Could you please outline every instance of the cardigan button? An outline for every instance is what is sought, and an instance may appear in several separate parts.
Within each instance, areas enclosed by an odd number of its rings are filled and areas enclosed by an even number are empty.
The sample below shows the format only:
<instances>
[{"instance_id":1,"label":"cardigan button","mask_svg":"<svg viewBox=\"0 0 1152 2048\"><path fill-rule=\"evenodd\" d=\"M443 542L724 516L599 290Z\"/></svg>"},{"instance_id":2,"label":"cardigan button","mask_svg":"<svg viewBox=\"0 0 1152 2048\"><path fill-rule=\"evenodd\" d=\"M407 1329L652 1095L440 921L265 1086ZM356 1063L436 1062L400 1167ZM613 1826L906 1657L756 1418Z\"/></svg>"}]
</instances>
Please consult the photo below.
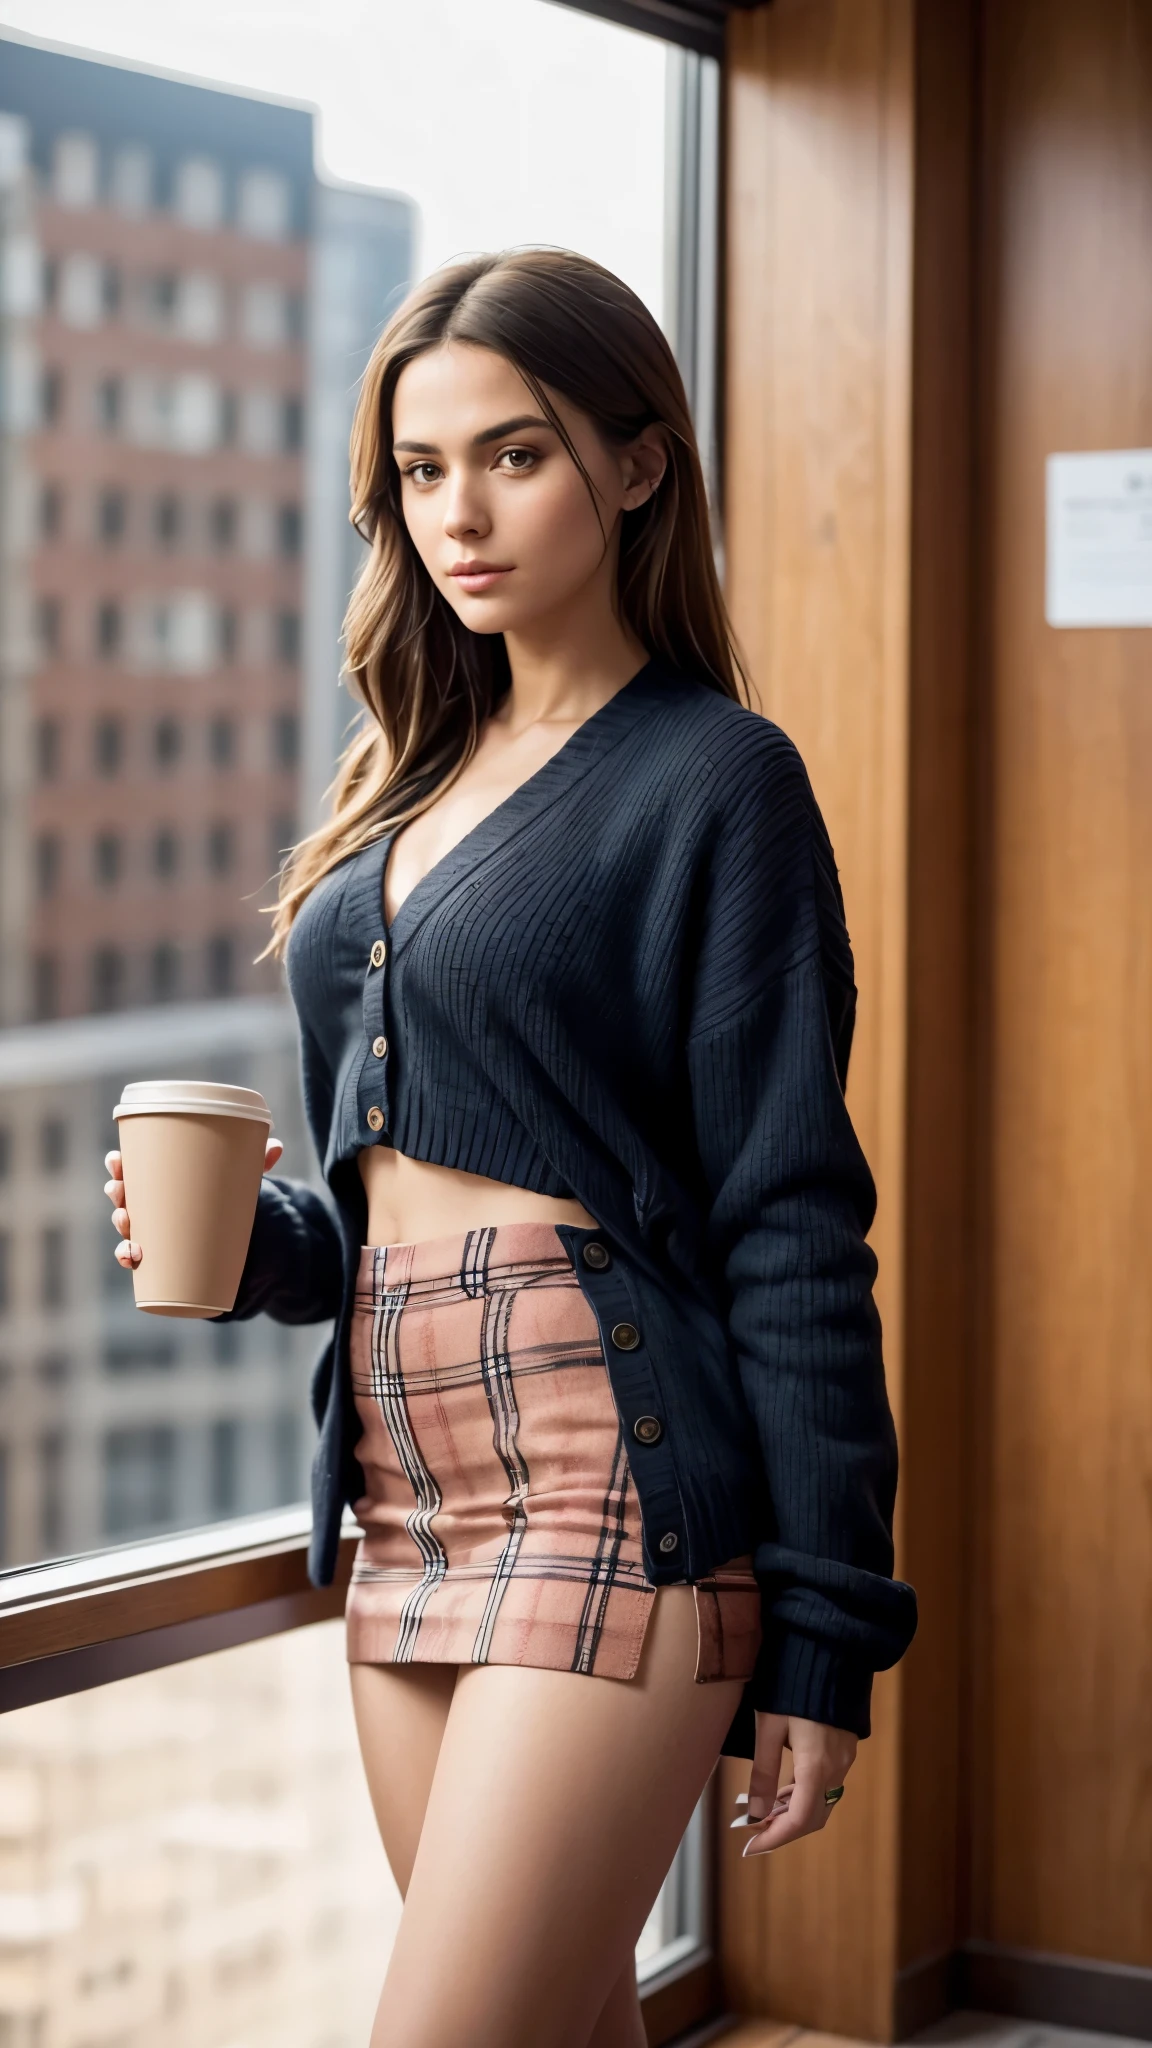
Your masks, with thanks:
<instances>
[{"instance_id":1,"label":"cardigan button","mask_svg":"<svg viewBox=\"0 0 1152 2048\"><path fill-rule=\"evenodd\" d=\"M373 1106L367 1111L366 1120L369 1128L374 1132L379 1132L384 1126L384 1116L379 1107Z\"/></svg>"},{"instance_id":2,"label":"cardigan button","mask_svg":"<svg viewBox=\"0 0 1152 2048\"><path fill-rule=\"evenodd\" d=\"M387 1051L387 1038L381 1035L376 1037L373 1041L371 1049L374 1056L378 1058L383 1058Z\"/></svg>"},{"instance_id":3,"label":"cardigan button","mask_svg":"<svg viewBox=\"0 0 1152 2048\"><path fill-rule=\"evenodd\" d=\"M584 1264L592 1270L601 1271L608 1269L611 1263L610 1255L606 1247L600 1242L594 1241L588 1243L583 1247L582 1256Z\"/></svg>"},{"instance_id":4,"label":"cardigan button","mask_svg":"<svg viewBox=\"0 0 1152 2048\"><path fill-rule=\"evenodd\" d=\"M663 1426L658 1417L650 1415L641 1415L633 1425L633 1435L638 1442L647 1445L653 1445L659 1442L663 1435Z\"/></svg>"},{"instance_id":5,"label":"cardigan button","mask_svg":"<svg viewBox=\"0 0 1152 2048\"><path fill-rule=\"evenodd\" d=\"M631 1351L637 1348L641 1342L639 1330L632 1323L622 1322L612 1327L611 1339L614 1346L623 1351Z\"/></svg>"},{"instance_id":6,"label":"cardigan button","mask_svg":"<svg viewBox=\"0 0 1152 2048\"><path fill-rule=\"evenodd\" d=\"M677 1533L673 1531L668 1531L659 1540L658 1549L666 1555L677 1550L679 1539Z\"/></svg>"},{"instance_id":7,"label":"cardigan button","mask_svg":"<svg viewBox=\"0 0 1152 2048\"><path fill-rule=\"evenodd\" d=\"M373 944L370 954L370 964L373 969L380 969L384 964L386 956L386 948L383 940L378 940Z\"/></svg>"}]
</instances>

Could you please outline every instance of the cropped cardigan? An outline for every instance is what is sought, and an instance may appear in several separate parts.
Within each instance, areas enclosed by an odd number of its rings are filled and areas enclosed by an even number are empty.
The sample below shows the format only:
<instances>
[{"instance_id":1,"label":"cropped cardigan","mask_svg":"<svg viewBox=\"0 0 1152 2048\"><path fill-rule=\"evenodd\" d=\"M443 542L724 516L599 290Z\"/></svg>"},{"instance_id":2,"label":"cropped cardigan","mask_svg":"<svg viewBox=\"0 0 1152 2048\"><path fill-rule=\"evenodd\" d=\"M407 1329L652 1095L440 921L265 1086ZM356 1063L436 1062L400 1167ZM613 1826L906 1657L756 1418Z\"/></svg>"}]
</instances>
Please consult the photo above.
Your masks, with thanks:
<instances>
[{"instance_id":1,"label":"cropped cardigan","mask_svg":"<svg viewBox=\"0 0 1152 2048\"><path fill-rule=\"evenodd\" d=\"M642 1512L645 1568L655 1585L693 1578L750 1551L763 1596L763 1648L726 1748L752 1754L752 1708L803 1716L867 1735L872 1674L900 1657L916 1628L915 1594L892 1577L896 1441L885 1386L869 1230L876 1194L843 1098L856 1001L852 962L833 854L799 755L778 727L712 689L652 660L422 878L387 927L381 894L389 833L329 872L305 902L290 937L286 970L300 1025L305 1108L329 1193L266 1176L234 1315L336 1323L314 1377L313 1582L331 1582L344 1506L363 1492L348 1363L349 1321L367 1206L355 1154L371 1143L548 1195L574 1194L599 1227L557 1226L597 1321Z\"/></svg>"}]
</instances>

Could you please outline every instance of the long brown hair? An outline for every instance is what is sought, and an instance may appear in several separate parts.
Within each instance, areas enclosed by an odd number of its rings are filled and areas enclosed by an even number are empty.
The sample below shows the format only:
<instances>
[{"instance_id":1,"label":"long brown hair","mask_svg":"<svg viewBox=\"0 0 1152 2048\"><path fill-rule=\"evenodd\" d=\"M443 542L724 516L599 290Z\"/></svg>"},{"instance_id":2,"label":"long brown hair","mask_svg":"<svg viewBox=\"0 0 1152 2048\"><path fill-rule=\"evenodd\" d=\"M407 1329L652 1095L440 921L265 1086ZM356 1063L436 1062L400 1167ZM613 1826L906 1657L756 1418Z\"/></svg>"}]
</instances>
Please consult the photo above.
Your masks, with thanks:
<instances>
[{"instance_id":1,"label":"long brown hair","mask_svg":"<svg viewBox=\"0 0 1152 2048\"><path fill-rule=\"evenodd\" d=\"M686 393L670 346L643 302L611 272L571 251L531 248L477 257L437 271L416 288L388 322L365 370L351 436L351 520L371 548L344 618L345 670L366 711L337 767L328 819L295 847L282 869L269 952L281 952L303 899L332 867L420 813L471 758L484 722L511 683L504 639L469 631L430 579L407 533L392 449L392 401L398 377L413 358L447 341L467 342L498 352L518 370L590 486L591 482L548 394L557 392L591 419L607 442L624 446L654 423L664 428L670 459L659 489L644 505L623 515L617 590L618 613L647 651L727 696L747 701L747 685L731 633L712 556L706 491Z\"/></svg>"}]
</instances>

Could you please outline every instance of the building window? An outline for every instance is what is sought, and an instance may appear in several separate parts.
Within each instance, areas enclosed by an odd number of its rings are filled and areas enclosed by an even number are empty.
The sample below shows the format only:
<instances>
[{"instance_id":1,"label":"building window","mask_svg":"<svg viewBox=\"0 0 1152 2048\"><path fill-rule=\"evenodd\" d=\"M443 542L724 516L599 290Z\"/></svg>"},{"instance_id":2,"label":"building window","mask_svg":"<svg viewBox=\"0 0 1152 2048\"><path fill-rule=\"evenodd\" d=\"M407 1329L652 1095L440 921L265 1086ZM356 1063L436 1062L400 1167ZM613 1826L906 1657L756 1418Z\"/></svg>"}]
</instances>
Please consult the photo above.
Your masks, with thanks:
<instances>
[{"instance_id":1,"label":"building window","mask_svg":"<svg viewBox=\"0 0 1152 2048\"><path fill-rule=\"evenodd\" d=\"M104 267L99 258L86 252L74 252L62 258L56 290L56 307L59 317L67 325L80 331L90 331L101 323L105 305L105 284Z\"/></svg>"},{"instance_id":2,"label":"building window","mask_svg":"<svg viewBox=\"0 0 1152 2048\"><path fill-rule=\"evenodd\" d=\"M66 1438L62 1430L52 1430L42 1436L39 1443L41 1538L42 1555L46 1557L58 1556L64 1548L66 1493L65 1482Z\"/></svg>"},{"instance_id":3,"label":"building window","mask_svg":"<svg viewBox=\"0 0 1152 2048\"><path fill-rule=\"evenodd\" d=\"M106 1434L103 1447L105 1534L110 1538L123 1538L170 1524L175 1509L176 1433L170 1426L114 1429Z\"/></svg>"},{"instance_id":4,"label":"building window","mask_svg":"<svg viewBox=\"0 0 1152 2048\"><path fill-rule=\"evenodd\" d=\"M300 554L302 542L302 522L301 509L298 504L289 503L279 506L277 521L277 535L279 551L284 556L294 558Z\"/></svg>"},{"instance_id":5,"label":"building window","mask_svg":"<svg viewBox=\"0 0 1152 2048\"><path fill-rule=\"evenodd\" d=\"M282 403L282 424L283 446L286 451L293 452L300 450L303 444L304 426L303 400L298 396L292 395L285 398Z\"/></svg>"},{"instance_id":6,"label":"building window","mask_svg":"<svg viewBox=\"0 0 1152 2048\"><path fill-rule=\"evenodd\" d=\"M179 993L179 980L180 960L177 948L169 942L161 942L153 948L150 960L150 979L152 999L157 1002L173 1001Z\"/></svg>"},{"instance_id":7,"label":"building window","mask_svg":"<svg viewBox=\"0 0 1152 2048\"><path fill-rule=\"evenodd\" d=\"M209 756L213 766L223 769L233 767L236 757L236 727L233 720L225 716L212 718L208 730Z\"/></svg>"},{"instance_id":8,"label":"building window","mask_svg":"<svg viewBox=\"0 0 1152 2048\"><path fill-rule=\"evenodd\" d=\"M154 729L153 740L154 757L160 767L167 770L173 769L182 752L182 731L178 721L171 717L159 719Z\"/></svg>"},{"instance_id":9,"label":"building window","mask_svg":"<svg viewBox=\"0 0 1152 2048\"><path fill-rule=\"evenodd\" d=\"M116 775L122 767L124 754L124 726L120 719L113 717L103 717L95 723L93 738L93 757L98 772L107 778Z\"/></svg>"},{"instance_id":10,"label":"building window","mask_svg":"<svg viewBox=\"0 0 1152 2048\"><path fill-rule=\"evenodd\" d=\"M96 622L96 652L101 659L111 659L118 655L122 644L123 619L120 604L114 600L104 600L97 609Z\"/></svg>"},{"instance_id":11,"label":"building window","mask_svg":"<svg viewBox=\"0 0 1152 2048\"><path fill-rule=\"evenodd\" d=\"M60 1225L48 1225L42 1229L40 1239L40 1258L41 1304L46 1309L54 1311L65 1307L67 1298L67 1242L65 1230Z\"/></svg>"},{"instance_id":12,"label":"building window","mask_svg":"<svg viewBox=\"0 0 1152 2048\"><path fill-rule=\"evenodd\" d=\"M218 618L218 637L219 655L222 662L229 663L235 660L238 642L238 621L236 611L230 607L224 607L220 612Z\"/></svg>"},{"instance_id":13,"label":"building window","mask_svg":"<svg viewBox=\"0 0 1152 2048\"><path fill-rule=\"evenodd\" d=\"M119 211L130 216L138 216L150 209L152 194L152 163L148 151L142 147L127 146L117 150L113 156L110 179L110 196L113 204Z\"/></svg>"},{"instance_id":14,"label":"building window","mask_svg":"<svg viewBox=\"0 0 1152 2048\"><path fill-rule=\"evenodd\" d=\"M234 1515L238 1510L240 1473L240 1422L235 1418L219 1419L212 1424L210 1434L210 1508L215 1517Z\"/></svg>"},{"instance_id":15,"label":"building window","mask_svg":"<svg viewBox=\"0 0 1152 2048\"><path fill-rule=\"evenodd\" d=\"M220 440L222 445L228 447L235 445L237 439L239 411L237 396L232 390L221 393L220 401L219 420Z\"/></svg>"},{"instance_id":16,"label":"building window","mask_svg":"<svg viewBox=\"0 0 1152 2048\"><path fill-rule=\"evenodd\" d=\"M153 528L158 545L164 548L172 548L179 541L181 528L181 509L179 499L172 493L165 493L155 502Z\"/></svg>"},{"instance_id":17,"label":"building window","mask_svg":"<svg viewBox=\"0 0 1152 2048\"><path fill-rule=\"evenodd\" d=\"M0 1234L0 1313L7 1313L11 1307L12 1297L12 1279L13 1263L11 1253L11 1233L4 1229Z\"/></svg>"},{"instance_id":18,"label":"building window","mask_svg":"<svg viewBox=\"0 0 1152 2048\"><path fill-rule=\"evenodd\" d=\"M62 608L59 597L44 595L37 601L37 639L42 657L49 658L56 656L60 650L62 634Z\"/></svg>"},{"instance_id":19,"label":"building window","mask_svg":"<svg viewBox=\"0 0 1152 2048\"><path fill-rule=\"evenodd\" d=\"M43 425L54 425L59 423L63 412L64 386L63 374L59 368L49 367L43 373L40 385L40 418Z\"/></svg>"},{"instance_id":20,"label":"building window","mask_svg":"<svg viewBox=\"0 0 1152 2048\"><path fill-rule=\"evenodd\" d=\"M98 834L94 842L93 857L93 872L99 885L106 888L114 887L121 880L123 868L123 842L116 833L106 831Z\"/></svg>"},{"instance_id":21,"label":"building window","mask_svg":"<svg viewBox=\"0 0 1152 2048\"><path fill-rule=\"evenodd\" d=\"M47 540L56 539L61 533L63 522L63 493L60 485L55 482L44 483L41 493L39 520L41 537Z\"/></svg>"},{"instance_id":22,"label":"building window","mask_svg":"<svg viewBox=\"0 0 1152 2048\"><path fill-rule=\"evenodd\" d=\"M59 1014L59 969L56 957L49 954L39 954L33 960L33 1012L35 1021L48 1021Z\"/></svg>"},{"instance_id":23,"label":"building window","mask_svg":"<svg viewBox=\"0 0 1152 2048\"><path fill-rule=\"evenodd\" d=\"M209 940L207 950L207 982L209 994L216 996L225 996L234 993L235 977L235 944L231 935L219 934Z\"/></svg>"},{"instance_id":24,"label":"building window","mask_svg":"<svg viewBox=\"0 0 1152 2048\"><path fill-rule=\"evenodd\" d=\"M0 1182L8 1179L11 1172L12 1154L11 1131L6 1125L0 1125Z\"/></svg>"},{"instance_id":25,"label":"building window","mask_svg":"<svg viewBox=\"0 0 1152 2048\"><path fill-rule=\"evenodd\" d=\"M169 881L175 876L178 866L178 841L175 833L170 827L163 827L157 831L153 844L153 868L156 875L162 880Z\"/></svg>"},{"instance_id":26,"label":"building window","mask_svg":"<svg viewBox=\"0 0 1152 2048\"><path fill-rule=\"evenodd\" d=\"M41 718L37 723L35 731L35 753L37 774L41 781L54 781L59 773L61 756L60 729L58 722L50 718Z\"/></svg>"},{"instance_id":27,"label":"building window","mask_svg":"<svg viewBox=\"0 0 1152 2048\"><path fill-rule=\"evenodd\" d=\"M299 1500L304 1489L301 1467L301 1452L299 1419L292 1410L282 1410L272 1418L272 1446L277 1504L287 1506Z\"/></svg>"},{"instance_id":28,"label":"building window","mask_svg":"<svg viewBox=\"0 0 1152 2048\"><path fill-rule=\"evenodd\" d=\"M43 1120L40 1127L40 1152L42 1168L48 1173L60 1172L67 1163L68 1147L68 1125L62 1118L48 1117Z\"/></svg>"},{"instance_id":29,"label":"building window","mask_svg":"<svg viewBox=\"0 0 1152 2048\"><path fill-rule=\"evenodd\" d=\"M209 528L212 545L219 552L228 553L235 547L238 521L236 504L232 499L217 499L211 506L209 517Z\"/></svg>"},{"instance_id":30,"label":"building window","mask_svg":"<svg viewBox=\"0 0 1152 2048\"><path fill-rule=\"evenodd\" d=\"M43 900L56 895L59 885L62 866L62 847L59 835L54 832L44 832L38 835L35 844L35 871L37 896Z\"/></svg>"},{"instance_id":31,"label":"building window","mask_svg":"<svg viewBox=\"0 0 1152 2048\"><path fill-rule=\"evenodd\" d=\"M186 225L208 231L219 226L223 217L224 188L222 171L219 165L209 158L194 157L185 160L177 166L173 195L174 211Z\"/></svg>"},{"instance_id":32,"label":"building window","mask_svg":"<svg viewBox=\"0 0 1152 2048\"><path fill-rule=\"evenodd\" d=\"M293 611L282 611L277 614L276 627L276 647L278 659L285 664L296 665L300 660L301 626L299 614Z\"/></svg>"},{"instance_id":33,"label":"building window","mask_svg":"<svg viewBox=\"0 0 1152 2048\"><path fill-rule=\"evenodd\" d=\"M210 871L217 875L229 873L235 867L236 849L234 826L226 822L216 822L210 827L207 837L207 858Z\"/></svg>"},{"instance_id":34,"label":"building window","mask_svg":"<svg viewBox=\"0 0 1152 2048\"><path fill-rule=\"evenodd\" d=\"M124 958L118 948L103 946L96 949L92 958L92 1009L97 1012L105 1012L121 1007L126 976Z\"/></svg>"},{"instance_id":35,"label":"building window","mask_svg":"<svg viewBox=\"0 0 1152 2048\"><path fill-rule=\"evenodd\" d=\"M272 719L272 750L274 763L280 768L293 768L298 764L299 746L299 720L295 713L278 713Z\"/></svg>"},{"instance_id":36,"label":"building window","mask_svg":"<svg viewBox=\"0 0 1152 2048\"><path fill-rule=\"evenodd\" d=\"M241 1356L241 1325L224 1323L212 1326L213 1361L219 1366L232 1367L239 1363Z\"/></svg>"},{"instance_id":37,"label":"building window","mask_svg":"<svg viewBox=\"0 0 1152 2048\"><path fill-rule=\"evenodd\" d=\"M119 377L109 375L99 382L96 392L96 412L98 424L104 431L115 432L121 423L123 408L123 387Z\"/></svg>"},{"instance_id":38,"label":"building window","mask_svg":"<svg viewBox=\"0 0 1152 2048\"><path fill-rule=\"evenodd\" d=\"M127 499L124 491L110 486L100 492L97 509L97 531L99 540L106 545L114 545L123 539L127 523Z\"/></svg>"},{"instance_id":39,"label":"building window","mask_svg":"<svg viewBox=\"0 0 1152 2048\"><path fill-rule=\"evenodd\" d=\"M288 182L281 174L268 170L253 170L243 174L239 180L237 191L237 223L242 232L266 240L283 240L289 232L291 212L291 194Z\"/></svg>"},{"instance_id":40,"label":"building window","mask_svg":"<svg viewBox=\"0 0 1152 2048\"><path fill-rule=\"evenodd\" d=\"M288 311L287 296L283 287L276 283L257 281L246 286L241 294L240 309L240 333L250 347L265 349L283 346L288 341Z\"/></svg>"},{"instance_id":41,"label":"building window","mask_svg":"<svg viewBox=\"0 0 1152 2048\"><path fill-rule=\"evenodd\" d=\"M87 208L95 204L98 192L98 154L95 140L89 135L77 132L57 136L52 153L52 195L59 205L71 208Z\"/></svg>"},{"instance_id":42,"label":"building window","mask_svg":"<svg viewBox=\"0 0 1152 2048\"><path fill-rule=\"evenodd\" d=\"M103 269L103 311L107 317L115 317L122 303L123 291L121 273L114 264L106 263Z\"/></svg>"}]
</instances>

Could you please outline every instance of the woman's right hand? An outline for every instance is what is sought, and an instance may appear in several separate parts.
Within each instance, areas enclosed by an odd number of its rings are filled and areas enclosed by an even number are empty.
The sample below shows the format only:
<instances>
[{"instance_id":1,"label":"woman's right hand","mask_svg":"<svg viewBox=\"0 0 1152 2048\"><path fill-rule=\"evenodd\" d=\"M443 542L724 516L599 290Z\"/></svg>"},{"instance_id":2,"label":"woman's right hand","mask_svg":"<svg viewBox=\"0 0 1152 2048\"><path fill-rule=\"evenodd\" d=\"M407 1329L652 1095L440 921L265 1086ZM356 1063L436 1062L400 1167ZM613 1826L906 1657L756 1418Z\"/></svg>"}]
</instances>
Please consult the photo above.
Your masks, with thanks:
<instances>
[{"instance_id":1,"label":"woman's right hand","mask_svg":"<svg viewBox=\"0 0 1152 2048\"><path fill-rule=\"evenodd\" d=\"M126 1210L122 1155L117 1149L106 1154L105 1164L110 1177L103 1190L112 1204L112 1224L122 1240L114 1249L114 1257L126 1272L140 1264L141 1246L132 1242L130 1219ZM284 1153L280 1139L269 1138L266 1149L264 1171L269 1173Z\"/></svg>"}]
</instances>

